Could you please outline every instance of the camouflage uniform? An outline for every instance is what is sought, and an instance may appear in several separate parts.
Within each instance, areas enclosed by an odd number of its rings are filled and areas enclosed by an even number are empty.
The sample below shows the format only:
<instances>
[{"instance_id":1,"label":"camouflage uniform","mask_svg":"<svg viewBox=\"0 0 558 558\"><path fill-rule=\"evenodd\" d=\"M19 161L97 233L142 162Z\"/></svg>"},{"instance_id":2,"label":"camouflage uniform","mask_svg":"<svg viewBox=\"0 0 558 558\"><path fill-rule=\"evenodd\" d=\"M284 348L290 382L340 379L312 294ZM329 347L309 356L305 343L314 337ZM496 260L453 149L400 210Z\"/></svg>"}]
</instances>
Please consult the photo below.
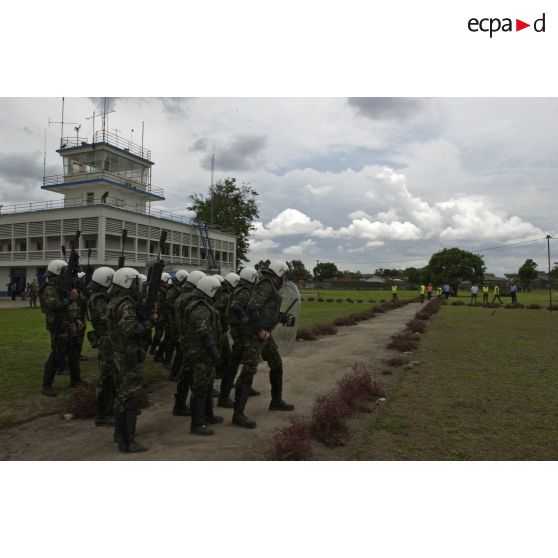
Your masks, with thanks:
<instances>
[{"instance_id":1,"label":"camouflage uniform","mask_svg":"<svg viewBox=\"0 0 558 558\"><path fill-rule=\"evenodd\" d=\"M30 307L36 307L37 305L37 296L38 286L35 280L33 280L30 285L29 287L30 303Z\"/></svg>"},{"instance_id":2,"label":"camouflage uniform","mask_svg":"<svg viewBox=\"0 0 558 558\"><path fill-rule=\"evenodd\" d=\"M107 317L108 296L104 287L102 290L92 293L88 301L88 308L89 314L94 330L89 338L94 340L92 343L93 348L98 348L98 357L100 373L97 383L96 398L96 421L101 422L110 414L114 395L114 381L116 370L116 366L114 358L114 353L108 330Z\"/></svg>"},{"instance_id":3,"label":"camouflage uniform","mask_svg":"<svg viewBox=\"0 0 558 558\"><path fill-rule=\"evenodd\" d=\"M175 395L175 403L173 409L173 414L177 416L190 416L190 410L186 404L188 394L191 380L191 373L190 364L187 357L185 357L186 336L184 319L185 311L193 291L194 290L186 285L181 288L181 294L176 298L174 308L174 320L176 327L178 343L176 357L172 366L170 380L177 380L177 392Z\"/></svg>"},{"instance_id":4,"label":"camouflage uniform","mask_svg":"<svg viewBox=\"0 0 558 558\"><path fill-rule=\"evenodd\" d=\"M218 345L221 357L220 364L216 371L216 379L222 379L230 358L231 350L228 334L229 327L228 322L228 317L230 301L233 289L228 282L224 281L214 297L215 303L215 309L218 311L220 319L221 333L220 340Z\"/></svg>"},{"instance_id":5,"label":"camouflage uniform","mask_svg":"<svg viewBox=\"0 0 558 558\"><path fill-rule=\"evenodd\" d=\"M144 348L142 344L146 330L138 320L137 303L130 295L120 293L110 300L107 307L107 318L108 332L113 347L116 366L115 383L115 414L123 411L125 402L131 398L138 398L143 384L143 371L141 365L144 359Z\"/></svg>"},{"instance_id":6,"label":"camouflage uniform","mask_svg":"<svg viewBox=\"0 0 558 558\"><path fill-rule=\"evenodd\" d=\"M162 344L162 340L165 326L164 319L164 312L158 312L157 321L155 325L153 338L151 343L150 354L156 354L155 360L160 361L162 360L162 351L164 351L164 347ZM160 309L164 308L166 292L166 287L162 282L160 285L157 303L157 308Z\"/></svg>"},{"instance_id":7,"label":"camouflage uniform","mask_svg":"<svg viewBox=\"0 0 558 558\"><path fill-rule=\"evenodd\" d=\"M219 405L231 408L230 393L235 380L239 365L242 361L242 357L246 340L252 333L248 325L247 305L251 294L252 285L245 280L241 280L240 282L230 295L227 322L230 326L230 331L233 343L220 386Z\"/></svg>"},{"instance_id":8,"label":"camouflage uniform","mask_svg":"<svg viewBox=\"0 0 558 558\"><path fill-rule=\"evenodd\" d=\"M51 351L49 357L44 366L43 381L43 389L52 390L52 385L57 369L63 368L66 360L70 374L71 387L81 384L79 360L79 341L76 323L78 319L78 309L76 303L60 294L59 279L49 278L39 290L41 309L46 317L46 327L50 334L51 342Z\"/></svg>"},{"instance_id":9,"label":"camouflage uniform","mask_svg":"<svg viewBox=\"0 0 558 558\"><path fill-rule=\"evenodd\" d=\"M216 365L219 361L219 353L217 347L221 334L221 328L219 315L210 299L198 291L194 291L186 307L182 320L185 343L184 348L184 361L189 363L188 368L192 393L191 405L192 413L192 430L203 426L208 422L218 422L213 415L213 400L211 394Z\"/></svg>"},{"instance_id":10,"label":"camouflage uniform","mask_svg":"<svg viewBox=\"0 0 558 558\"><path fill-rule=\"evenodd\" d=\"M87 324L87 310L88 298L84 288L81 284L77 289L78 291L78 298L76 302L78 310L78 319L83 323L83 328L78 332L79 352L80 358L82 351L86 330ZM85 360L85 357L82 358Z\"/></svg>"},{"instance_id":11,"label":"camouflage uniform","mask_svg":"<svg viewBox=\"0 0 558 558\"><path fill-rule=\"evenodd\" d=\"M242 354L242 370L235 389L235 403L233 421L240 425L239 416L242 422L241 426L255 427L255 423L244 417L244 410L260 357L270 366L269 375L271 387L271 397L270 410L293 410L294 406L285 404L282 400L282 383L283 373L282 360L274 339L270 336L266 342L262 342L258 335L259 331L264 330L271 332L282 320L283 316L280 311L282 298L278 290L282 281L270 271L262 270L260 278L253 288L247 304L247 309L250 331L246 337Z\"/></svg>"},{"instance_id":12,"label":"camouflage uniform","mask_svg":"<svg viewBox=\"0 0 558 558\"><path fill-rule=\"evenodd\" d=\"M163 341L160 345L156 355L162 358L164 364L168 366L171 364L173 355L178 341L177 328L175 317L175 302L181 293L179 287L173 283L166 290L161 306L158 306L159 311L162 315L162 319L164 334Z\"/></svg>"}]
</instances>

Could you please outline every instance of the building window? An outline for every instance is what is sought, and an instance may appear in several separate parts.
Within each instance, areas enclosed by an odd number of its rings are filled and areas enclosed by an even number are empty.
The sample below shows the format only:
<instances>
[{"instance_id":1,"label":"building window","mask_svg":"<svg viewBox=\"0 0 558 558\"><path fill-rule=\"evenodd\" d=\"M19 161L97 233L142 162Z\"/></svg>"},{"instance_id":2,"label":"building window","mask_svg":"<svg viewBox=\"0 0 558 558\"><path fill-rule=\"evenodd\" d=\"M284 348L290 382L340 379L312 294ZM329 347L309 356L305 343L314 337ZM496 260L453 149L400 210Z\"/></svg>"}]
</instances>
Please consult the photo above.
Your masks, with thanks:
<instances>
[{"instance_id":1,"label":"building window","mask_svg":"<svg viewBox=\"0 0 558 558\"><path fill-rule=\"evenodd\" d=\"M27 251L27 243L25 242L21 242L20 245L20 251Z\"/></svg>"},{"instance_id":2,"label":"building window","mask_svg":"<svg viewBox=\"0 0 558 558\"><path fill-rule=\"evenodd\" d=\"M97 239L86 239L85 242L85 248L88 249L96 249L97 247Z\"/></svg>"},{"instance_id":3,"label":"building window","mask_svg":"<svg viewBox=\"0 0 558 558\"><path fill-rule=\"evenodd\" d=\"M172 251L173 252L173 256L180 256L180 246L175 244L173 244Z\"/></svg>"},{"instance_id":4,"label":"building window","mask_svg":"<svg viewBox=\"0 0 558 558\"><path fill-rule=\"evenodd\" d=\"M87 204L94 204L94 200L95 196L94 192L88 192L87 195Z\"/></svg>"},{"instance_id":5,"label":"building window","mask_svg":"<svg viewBox=\"0 0 558 558\"><path fill-rule=\"evenodd\" d=\"M37 241L36 246L36 250L38 251L42 251L43 249L43 241L41 240L42 241Z\"/></svg>"}]
</instances>

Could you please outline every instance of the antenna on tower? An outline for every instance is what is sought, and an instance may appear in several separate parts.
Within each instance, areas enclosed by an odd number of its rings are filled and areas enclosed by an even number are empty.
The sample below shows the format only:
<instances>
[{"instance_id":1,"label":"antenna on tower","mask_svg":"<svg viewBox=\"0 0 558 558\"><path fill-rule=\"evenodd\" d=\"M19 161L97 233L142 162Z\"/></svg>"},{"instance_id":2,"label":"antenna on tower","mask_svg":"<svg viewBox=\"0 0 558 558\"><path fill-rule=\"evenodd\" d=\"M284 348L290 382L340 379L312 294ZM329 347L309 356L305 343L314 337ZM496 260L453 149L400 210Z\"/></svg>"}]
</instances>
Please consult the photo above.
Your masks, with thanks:
<instances>
[{"instance_id":1,"label":"antenna on tower","mask_svg":"<svg viewBox=\"0 0 558 558\"><path fill-rule=\"evenodd\" d=\"M92 116L86 117L86 120L92 120L92 126L93 130L92 137L92 141L95 142L95 120L97 116L102 116L103 136L103 140L104 142L105 120L105 114L107 114L103 108L100 114L96 114L96 109L94 109ZM110 112L116 112L114 111L107 111Z\"/></svg>"},{"instance_id":2,"label":"antenna on tower","mask_svg":"<svg viewBox=\"0 0 558 558\"><path fill-rule=\"evenodd\" d=\"M60 142L60 148L62 148L66 147L66 144L62 143L64 142L63 129L64 131L64 111L65 99L66 98L62 97L62 102L61 121L51 121L50 116L48 122L48 126L50 127L51 125L60 124L61 126L60 133L61 131ZM73 122L66 122L66 124L77 125L77 123Z\"/></svg>"},{"instance_id":3,"label":"antenna on tower","mask_svg":"<svg viewBox=\"0 0 558 558\"><path fill-rule=\"evenodd\" d=\"M76 132L76 145L79 145L79 131L81 127L81 124L76 126L75 125L74 129Z\"/></svg>"},{"instance_id":4,"label":"antenna on tower","mask_svg":"<svg viewBox=\"0 0 558 558\"><path fill-rule=\"evenodd\" d=\"M214 187L214 172L215 156L213 153L211 156L211 183L210 187L211 203L211 226L215 225L214 224L214 194L215 196Z\"/></svg>"},{"instance_id":5,"label":"antenna on tower","mask_svg":"<svg viewBox=\"0 0 558 558\"><path fill-rule=\"evenodd\" d=\"M45 183L46 171L46 127L44 130L44 148L43 167L43 184Z\"/></svg>"}]
</instances>

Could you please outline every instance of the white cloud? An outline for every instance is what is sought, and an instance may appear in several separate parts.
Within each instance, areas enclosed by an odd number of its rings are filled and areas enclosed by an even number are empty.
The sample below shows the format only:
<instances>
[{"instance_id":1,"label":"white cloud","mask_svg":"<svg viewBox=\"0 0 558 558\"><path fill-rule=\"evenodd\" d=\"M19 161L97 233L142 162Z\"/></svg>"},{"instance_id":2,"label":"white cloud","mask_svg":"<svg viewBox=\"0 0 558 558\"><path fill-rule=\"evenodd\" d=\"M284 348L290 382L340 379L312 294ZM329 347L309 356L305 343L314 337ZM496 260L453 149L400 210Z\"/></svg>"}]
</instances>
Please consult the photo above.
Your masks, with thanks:
<instances>
[{"instance_id":1,"label":"white cloud","mask_svg":"<svg viewBox=\"0 0 558 558\"><path fill-rule=\"evenodd\" d=\"M279 246L274 240L268 239L258 240L251 238L249 242L250 250L256 250L254 251L263 250L270 250L278 247Z\"/></svg>"},{"instance_id":2,"label":"white cloud","mask_svg":"<svg viewBox=\"0 0 558 558\"><path fill-rule=\"evenodd\" d=\"M350 213L349 213L348 217L351 219L360 219L364 218L369 219L373 218L369 214L362 210L357 210Z\"/></svg>"},{"instance_id":3,"label":"white cloud","mask_svg":"<svg viewBox=\"0 0 558 558\"><path fill-rule=\"evenodd\" d=\"M255 223L256 229L253 234L257 238L267 238L303 234L309 234L324 227L319 220L313 220L299 210L289 208L284 210L264 226L261 222Z\"/></svg>"},{"instance_id":4,"label":"white cloud","mask_svg":"<svg viewBox=\"0 0 558 558\"><path fill-rule=\"evenodd\" d=\"M303 241L298 244L289 246L283 249L283 254L293 257L298 256L308 255L309 251L311 252L311 249L316 246L316 242L312 239L308 239Z\"/></svg>"}]
</instances>

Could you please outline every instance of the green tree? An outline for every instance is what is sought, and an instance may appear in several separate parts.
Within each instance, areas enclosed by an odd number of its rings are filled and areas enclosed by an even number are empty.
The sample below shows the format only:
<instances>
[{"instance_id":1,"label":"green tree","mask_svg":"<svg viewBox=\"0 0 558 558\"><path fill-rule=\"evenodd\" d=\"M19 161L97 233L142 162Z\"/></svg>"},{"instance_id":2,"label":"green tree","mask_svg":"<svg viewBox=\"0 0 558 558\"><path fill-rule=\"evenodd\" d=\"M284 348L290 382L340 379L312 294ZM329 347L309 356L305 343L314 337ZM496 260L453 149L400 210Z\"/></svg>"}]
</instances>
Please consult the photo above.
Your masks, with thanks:
<instances>
[{"instance_id":1,"label":"green tree","mask_svg":"<svg viewBox=\"0 0 558 558\"><path fill-rule=\"evenodd\" d=\"M422 282L422 276L423 270L422 268L408 267L403 271L403 275L407 277L407 279L410 283L417 284L417 285Z\"/></svg>"},{"instance_id":2,"label":"green tree","mask_svg":"<svg viewBox=\"0 0 558 558\"><path fill-rule=\"evenodd\" d=\"M190 195L191 203L187 210L195 212L197 218L203 220L210 226L214 226L232 233L236 236L236 263L238 268L241 260L247 261L249 235L255 228L253 222L259 215L256 200L258 194L256 190L245 184L238 186L234 177L223 180L218 180L214 186L210 187L208 195L205 197L201 194Z\"/></svg>"},{"instance_id":3,"label":"green tree","mask_svg":"<svg viewBox=\"0 0 558 558\"><path fill-rule=\"evenodd\" d=\"M290 273L289 274L293 281L307 281L312 278L311 274L305 267L304 263L299 260L293 260L287 263L290 269Z\"/></svg>"},{"instance_id":4,"label":"green tree","mask_svg":"<svg viewBox=\"0 0 558 558\"><path fill-rule=\"evenodd\" d=\"M336 278L340 275L340 273L337 267L334 263L328 262L320 262L313 268L313 272L314 276L318 281Z\"/></svg>"},{"instance_id":5,"label":"green tree","mask_svg":"<svg viewBox=\"0 0 558 558\"><path fill-rule=\"evenodd\" d=\"M482 282L486 268L482 256L463 250L456 248L449 249L445 249L432 255L428 264L423 270L425 272L421 275L421 279L429 281L437 285L448 283L453 289L455 293L461 281Z\"/></svg>"},{"instance_id":6,"label":"green tree","mask_svg":"<svg viewBox=\"0 0 558 558\"><path fill-rule=\"evenodd\" d=\"M261 260L257 263L254 265L255 269L259 271L262 269L268 268L271 262L268 258L267 260Z\"/></svg>"},{"instance_id":7,"label":"green tree","mask_svg":"<svg viewBox=\"0 0 558 558\"><path fill-rule=\"evenodd\" d=\"M537 278L538 274L536 270L537 264L531 259L527 259L519 269L518 272L522 288L529 288L531 282Z\"/></svg>"}]
</instances>

